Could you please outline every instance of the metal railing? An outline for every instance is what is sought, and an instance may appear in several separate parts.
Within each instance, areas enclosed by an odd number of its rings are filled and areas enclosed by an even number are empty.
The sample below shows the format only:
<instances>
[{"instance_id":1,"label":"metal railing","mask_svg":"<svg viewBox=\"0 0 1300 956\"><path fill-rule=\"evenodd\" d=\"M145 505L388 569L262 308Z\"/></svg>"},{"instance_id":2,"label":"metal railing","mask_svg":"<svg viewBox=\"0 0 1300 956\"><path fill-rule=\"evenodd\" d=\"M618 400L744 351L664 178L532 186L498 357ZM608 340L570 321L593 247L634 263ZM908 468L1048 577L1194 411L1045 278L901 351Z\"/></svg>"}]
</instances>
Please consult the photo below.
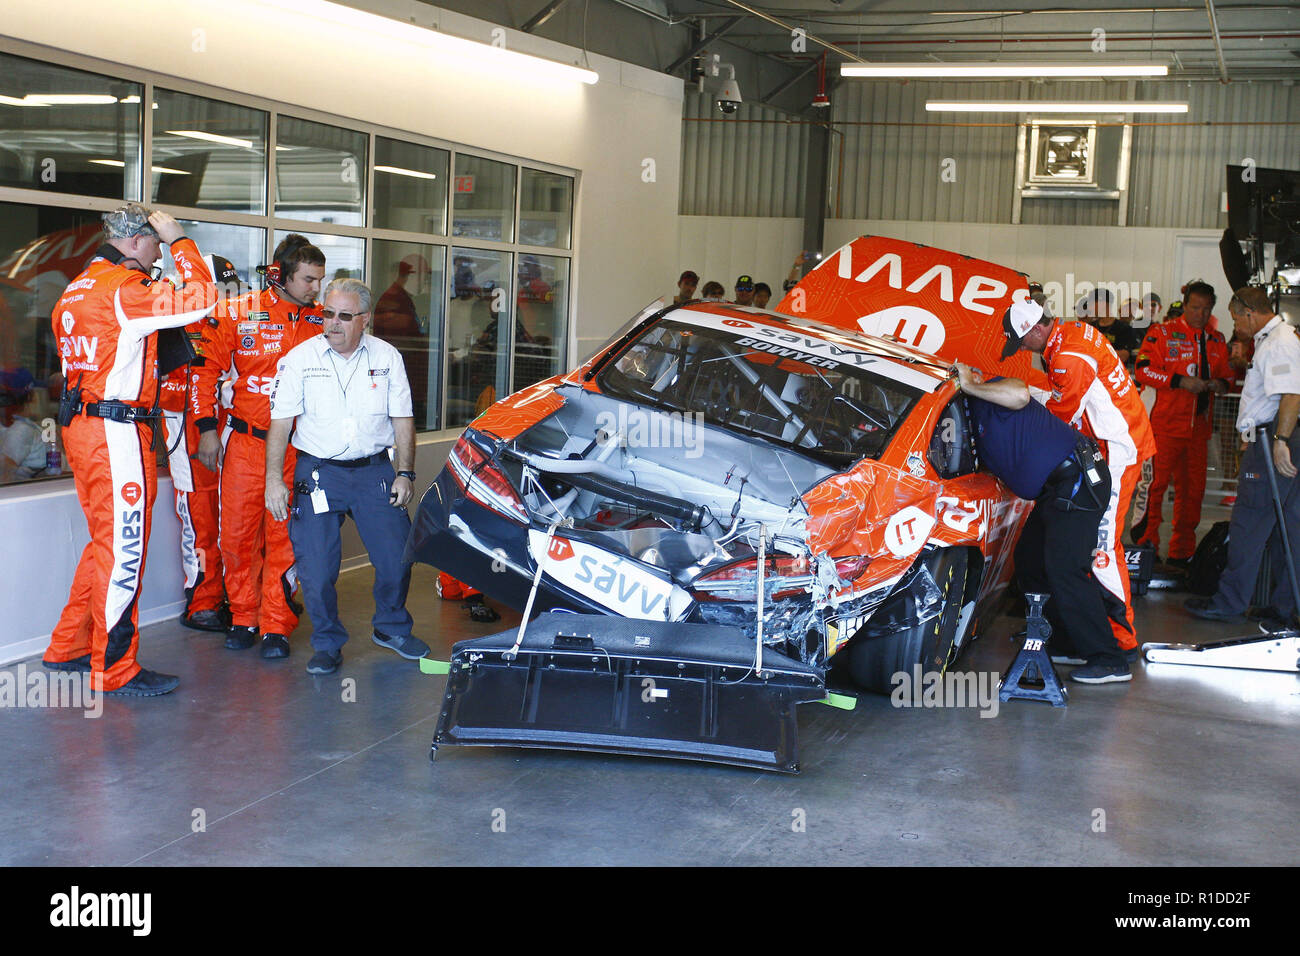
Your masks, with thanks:
<instances>
[{"instance_id":1,"label":"metal railing","mask_svg":"<svg viewBox=\"0 0 1300 956\"><path fill-rule=\"evenodd\" d=\"M1235 427L1240 401L1240 394L1229 394L1215 397L1213 408L1213 432L1207 451L1207 480L1205 498L1206 504L1230 505L1237 492L1238 473L1244 445Z\"/></svg>"}]
</instances>

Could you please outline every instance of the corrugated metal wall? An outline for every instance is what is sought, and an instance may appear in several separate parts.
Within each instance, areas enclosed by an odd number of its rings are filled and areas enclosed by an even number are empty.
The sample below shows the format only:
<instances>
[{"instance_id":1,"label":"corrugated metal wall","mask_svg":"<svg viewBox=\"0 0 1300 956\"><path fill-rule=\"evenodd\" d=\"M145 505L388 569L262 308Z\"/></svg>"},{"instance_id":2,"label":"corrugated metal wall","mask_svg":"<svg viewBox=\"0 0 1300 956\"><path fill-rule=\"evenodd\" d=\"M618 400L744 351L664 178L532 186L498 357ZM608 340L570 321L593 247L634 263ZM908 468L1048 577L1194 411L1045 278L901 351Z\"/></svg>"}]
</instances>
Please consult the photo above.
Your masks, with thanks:
<instances>
[{"instance_id":1,"label":"corrugated metal wall","mask_svg":"<svg viewBox=\"0 0 1300 956\"><path fill-rule=\"evenodd\" d=\"M851 219L1011 223L1015 184L1016 116L1009 114L927 114L926 99L1161 99L1189 101L1189 114L1139 116L1133 130L1126 225L1174 228L1223 228L1227 217L1220 212L1225 166L1251 156L1261 167L1300 167L1300 125L1167 125L1177 123L1300 122L1300 89L1280 83L1148 82L1031 83L883 82L843 81L834 89L832 115L838 132L831 139L828 213L835 218ZM768 124L693 123L692 117L718 117L708 98L687 93L681 212L688 215L800 216L808 127ZM1119 201L1024 199L1021 222L1042 225L1117 225ZM785 115L745 105L737 118L786 119ZM942 179L945 159L954 160L955 182Z\"/></svg>"},{"instance_id":2,"label":"corrugated metal wall","mask_svg":"<svg viewBox=\"0 0 1300 956\"><path fill-rule=\"evenodd\" d=\"M1300 168L1300 125L1244 125L1236 126L1147 126L1134 129L1130 187L1129 223L1136 225L1213 228L1226 226L1226 216L1220 213L1225 164L1241 164L1244 157L1253 158L1259 166L1290 169ZM1279 83L1230 84L1169 82L1148 85L1150 99L1187 99L1190 111L1186 116L1163 118L1199 122L1285 121L1300 124L1300 88Z\"/></svg>"},{"instance_id":3,"label":"corrugated metal wall","mask_svg":"<svg viewBox=\"0 0 1300 956\"><path fill-rule=\"evenodd\" d=\"M830 181L830 213L834 218L859 219L1010 222L1016 129L997 116L979 115L964 120L967 126L938 125L939 115L925 113L927 98L1006 99L1013 84L900 83L847 81L838 85L832 95L833 122L843 133L843 143L832 141ZM941 181L945 159L955 160L955 182ZM854 125L866 122L915 125Z\"/></svg>"},{"instance_id":4,"label":"corrugated metal wall","mask_svg":"<svg viewBox=\"0 0 1300 956\"><path fill-rule=\"evenodd\" d=\"M808 152L808 127L784 113L743 103L734 116L724 116L716 109L711 98L688 89L683 108L681 215L791 217L802 217Z\"/></svg>"},{"instance_id":5,"label":"corrugated metal wall","mask_svg":"<svg viewBox=\"0 0 1300 956\"><path fill-rule=\"evenodd\" d=\"M835 122L844 130L844 158L832 157L831 214L849 218L1010 223L1014 192L1016 129L1005 125L955 125L959 123L1007 124L1010 114L942 114L925 112L926 99L1140 99L1187 100L1189 114L1136 116L1138 123L1157 124L1223 122L1300 122L1300 90L1280 83L1080 83L874 83L846 81L833 94ZM1226 164L1250 156L1263 166L1294 168L1300 163L1300 125L1251 126L1144 125L1134 127L1130 167L1127 225L1184 228L1217 228L1225 223L1219 208ZM1022 223L1050 225L1117 225L1118 201L1024 199L1021 214ZM956 160L957 182L941 182L941 164L946 157ZM892 123L945 123L941 126L854 126L861 121Z\"/></svg>"}]
</instances>

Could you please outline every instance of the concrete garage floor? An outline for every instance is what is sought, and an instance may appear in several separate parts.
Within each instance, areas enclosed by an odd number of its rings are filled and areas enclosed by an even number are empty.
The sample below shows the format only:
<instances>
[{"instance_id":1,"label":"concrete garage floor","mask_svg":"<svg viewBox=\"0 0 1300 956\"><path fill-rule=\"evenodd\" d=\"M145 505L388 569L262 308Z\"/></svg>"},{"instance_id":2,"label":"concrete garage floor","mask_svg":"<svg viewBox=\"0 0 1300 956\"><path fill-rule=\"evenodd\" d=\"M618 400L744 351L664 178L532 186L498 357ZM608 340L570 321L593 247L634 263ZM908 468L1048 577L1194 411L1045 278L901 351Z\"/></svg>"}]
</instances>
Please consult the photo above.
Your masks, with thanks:
<instances>
[{"instance_id":1,"label":"concrete garage floor","mask_svg":"<svg viewBox=\"0 0 1300 956\"><path fill-rule=\"evenodd\" d=\"M221 638L166 623L144 630L142 661L184 678L176 694L153 700L106 699L103 717L87 721L80 711L14 709L0 713L0 747L7 756L0 791L0 864L143 865L917 864L1292 865L1300 852L1294 817L1295 783L1300 777L1300 679L1293 675L1138 664L1131 685L1072 686L1069 708L1011 701L993 718L980 718L978 709L897 709L884 697L864 697L852 713L812 704L800 710L801 776L791 776L682 761L539 751L445 747L434 764L426 758L445 678L429 676L368 640L370 569L343 575L341 601L352 636L340 674L320 679L306 675L306 628L298 629L289 661L275 664L221 647ZM459 605L437 600L431 568L416 567L410 605L419 631L445 660L454 641L509 625L473 625ZM1138 623L1144 639L1208 640L1237 630L1191 619L1179 607L1182 596L1165 592L1137 600ZM1018 623L1004 617L962 658L962 668L1000 673L1014 656L1008 636ZM356 702L342 701L341 678L355 678Z\"/></svg>"}]
</instances>

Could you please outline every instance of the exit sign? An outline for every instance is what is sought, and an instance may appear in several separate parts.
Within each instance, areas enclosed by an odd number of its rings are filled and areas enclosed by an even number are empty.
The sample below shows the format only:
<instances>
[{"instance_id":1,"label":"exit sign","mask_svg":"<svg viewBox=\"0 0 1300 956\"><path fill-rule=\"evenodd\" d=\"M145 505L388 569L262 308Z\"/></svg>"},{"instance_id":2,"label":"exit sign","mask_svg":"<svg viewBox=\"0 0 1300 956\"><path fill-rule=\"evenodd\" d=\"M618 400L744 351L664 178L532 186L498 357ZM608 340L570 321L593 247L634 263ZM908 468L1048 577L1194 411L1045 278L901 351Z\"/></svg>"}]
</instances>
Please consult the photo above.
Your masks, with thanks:
<instances>
[{"instance_id":1,"label":"exit sign","mask_svg":"<svg viewBox=\"0 0 1300 956\"><path fill-rule=\"evenodd\" d=\"M475 178L473 175L455 176L455 193L474 193Z\"/></svg>"}]
</instances>

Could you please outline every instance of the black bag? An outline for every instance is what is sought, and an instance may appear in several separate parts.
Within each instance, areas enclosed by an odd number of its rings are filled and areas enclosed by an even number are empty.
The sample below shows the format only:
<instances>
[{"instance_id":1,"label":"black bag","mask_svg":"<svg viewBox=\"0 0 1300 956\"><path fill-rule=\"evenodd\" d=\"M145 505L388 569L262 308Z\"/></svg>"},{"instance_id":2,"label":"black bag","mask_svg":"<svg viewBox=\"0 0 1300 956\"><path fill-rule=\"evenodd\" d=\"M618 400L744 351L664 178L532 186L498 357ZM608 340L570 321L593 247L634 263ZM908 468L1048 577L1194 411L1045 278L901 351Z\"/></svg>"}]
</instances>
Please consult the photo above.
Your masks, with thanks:
<instances>
[{"instance_id":1,"label":"black bag","mask_svg":"<svg viewBox=\"0 0 1300 956\"><path fill-rule=\"evenodd\" d=\"M1125 549L1125 555L1130 581L1130 593L1135 596L1140 596L1146 594L1151 581L1155 560L1155 547L1148 545Z\"/></svg>"},{"instance_id":2,"label":"black bag","mask_svg":"<svg viewBox=\"0 0 1300 956\"><path fill-rule=\"evenodd\" d=\"M1214 524L1198 544L1189 566L1187 576L1187 589L1195 594L1203 596L1212 596L1217 590L1219 579L1226 566L1228 557L1229 521L1221 521Z\"/></svg>"}]
</instances>

